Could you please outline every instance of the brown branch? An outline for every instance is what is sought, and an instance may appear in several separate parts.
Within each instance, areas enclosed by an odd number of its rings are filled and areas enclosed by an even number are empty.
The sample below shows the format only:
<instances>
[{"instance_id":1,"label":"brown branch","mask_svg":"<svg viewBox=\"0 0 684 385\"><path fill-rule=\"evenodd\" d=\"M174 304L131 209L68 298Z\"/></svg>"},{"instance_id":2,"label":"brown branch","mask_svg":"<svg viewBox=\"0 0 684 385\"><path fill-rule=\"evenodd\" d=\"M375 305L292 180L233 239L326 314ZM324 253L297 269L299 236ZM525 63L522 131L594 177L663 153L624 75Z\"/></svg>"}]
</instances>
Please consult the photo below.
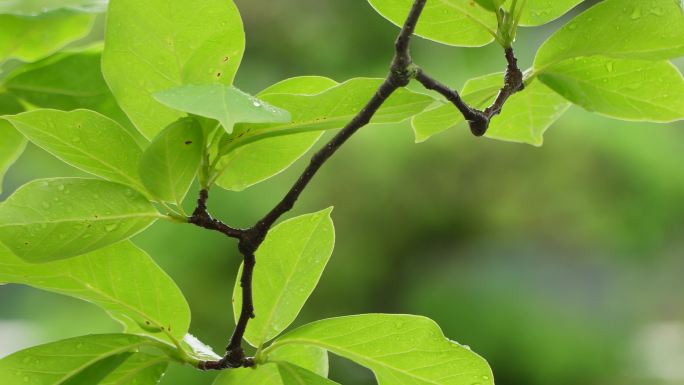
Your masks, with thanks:
<instances>
[{"instance_id":1,"label":"brown branch","mask_svg":"<svg viewBox=\"0 0 684 385\"><path fill-rule=\"evenodd\" d=\"M197 208L188 221L197 226L220 232L229 237L240 240L238 246L244 258L244 265L241 277L242 297L241 313L227 349L227 353L221 360L201 362L198 367L203 370L220 370L231 368L255 366L253 358L247 358L241 345L249 320L255 317L252 294L252 280L254 267L256 263L255 253L258 248L275 222L292 208L303 191L321 167L345 142L361 128L367 125L386 100L398 89L407 85L416 74L409 51L410 40L427 0L415 0L404 25L395 43L395 53L388 75L371 99L347 125L331 140L313 156L309 164L297 181L281 201L267 214L252 227L244 230L232 228L211 217L207 209L208 191L201 190Z\"/></svg>"},{"instance_id":2,"label":"brown branch","mask_svg":"<svg viewBox=\"0 0 684 385\"><path fill-rule=\"evenodd\" d=\"M201 190L196 209L188 221L197 226L221 233L228 237L238 239L238 248L244 260L240 282L242 289L242 308L225 355L221 360L201 362L198 367L203 370L221 370L229 368L250 367L255 365L254 359L246 356L242 347L242 342L249 320L255 317L252 288L253 273L256 262L255 253L276 221L292 209L302 193L325 162L336 153L338 149L361 128L367 125L389 97L398 89L406 86L414 77L426 88L440 93L456 106L470 124L473 134L480 136L486 132L492 117L498 114L509 97L523 88L522 74L518 68L512 49L506 49L506 56L508 63L504 86L493 104L482 112L471 107L463 101L458 93L429 76L422 70L413 64L409 48L411 38L427 0L415 0L403 26L395 42L395 53L387 76L369 101L348 124L312 157L309 164L291 188L276 206L249 229L241 229L233 228L212 217L207 210L208 190Z\"/></svg>"},{"instance_id":3,"label":"brown branch","mask_svg":"<svg viewBox=\"0 0 684 385\"><path fill-rule=\"evenodd\" d=\"M517 61L512 48L505 48L505 56L508 64L505 76L503 89L501 88L497 97L492 105L481 111L468 105L461 97L458 92L441 83L428 75L421 69L419 69L416 78L425 88L439 93L452 103L462 114L469 124L472 133L476 136L482 136L486 133L492 118L500 113L507 100L514 94L524 89L523 76L522 72L517 65Z\"/></svg>"}]
</instances>

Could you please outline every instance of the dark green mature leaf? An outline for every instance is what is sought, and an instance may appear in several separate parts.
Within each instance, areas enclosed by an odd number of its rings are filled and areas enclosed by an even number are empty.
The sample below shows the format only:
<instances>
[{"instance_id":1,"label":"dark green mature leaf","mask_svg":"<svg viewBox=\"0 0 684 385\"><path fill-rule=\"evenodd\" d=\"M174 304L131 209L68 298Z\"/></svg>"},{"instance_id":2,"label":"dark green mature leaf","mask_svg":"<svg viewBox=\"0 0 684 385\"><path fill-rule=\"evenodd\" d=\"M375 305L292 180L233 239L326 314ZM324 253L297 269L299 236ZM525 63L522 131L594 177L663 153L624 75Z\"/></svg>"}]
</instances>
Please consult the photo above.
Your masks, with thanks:
<instances>
[{"instance_id":1,"label":"dark green mature leaf","mask_svg":"<svg viewBox=\"0 0 684 385\"><path fill-rule=\"evenodd\" d=\"M8 122L1 119L2 115L19 113L23 110L22 106L7 93L0 93L0 138L3 138L0 141L0 193L2 193L4 176L9 168L18 158L23 152L26 145L26 139Z\"/></svg>"},{"instance_id":2,"label":"dark green mature leaf","mask_svg":"<svg viewBox=\"0 0 684 385\"><path fill-rule=\"evenodd\" d=\"M103 78L100 65L101 57L101 46L96 46L83 50L58 53L48 58L35 63L22 66L17 70L9 75L4 84L5 88L14 95L37 107L62 110L87 109L98 112L117 121L136 137L141 142L142 135L133 126L116 102Z\"/></svg>"},{"instance_id":3,"label":"dark green mature leaf","mask_svg":"<svg viewBox=\"0 0 684 385\"><path fill-rule=\"evenodd\" d=\"M138 164L144 153L131 134L115 121L93 111L85 110L77 110L69 112L45 109L39 109L12 116L4 117L32 142L69 164L92 174L117 182L129 185L141 191L144 189L137 175Z\"/></svg>"},{"instance_id":4,"label":"dark green mature leaf","mask_svg":"<svg viewBox=\"0 0 684 385\"><path fill-rule=\"evenodd\" d=\"M540 82L536 81L529 84L526 89L512 96L505 105L501 114L493 118L486 136L493 139L530 144L540 146L543 142L543 133L566 112L570 105L566 100ZM464 123L464 117L452 104L446 103L438 107L418 115L412 120L417 142L422 142L436 134ZM468 81L463 90L464 100L478 108L484 108L494 100L503 82L503 73L488 75Z\"/></svg>"},{"instance_id":5,"label":"dark green mature leaf","mask_svg":"<svg viewBox=\"0 0 684 385\"><path fill-rule=\"evenodd\" d=\"M38 18L30 18L12 15L0 15L0 62L13 58L28 62L36 61L48 56L68 44L85 36L90 30L94 19L93 15L63 12L54 12Z\"/></svg>"},{"instance_id":6,"label":"dark green mature leaf","mask_svg":"<svg viewBox=\"0 0 684 385\"><path fill-rule=\"evenodd\" d=\"M17 352L0 360L0 383L10 385L20 384L35 385L79 385L83 384L94 385L136 384L143 385L154 384L151 379L160 377L169 361L169 357L131 354L142 347L160 345L155 341L145 337L125 334L103 334L78 337L38 346ZM116 380L130 380L130 382L121 382Z\"/></svg>"},{"instance_id":7,"label":"dark green mature leaf","mask_svg":"<svg viewBox=\"0 0 684 385\"><path fill-rule=\"evenodd\" d=\"M28 16L36 16L41 14L58 10L68 10L89 13L98 13L105 12L107 8L108 0L2 0L0 3L0 14L10 14Z\"/></svg>"},{"instance_id":8,"label":"dark green mature leaf","mask_svg":"<svg viewBox=\"0 0 684 385\"><path fill-rule=\"evenodd\" d=\"M482 46L492 42L497 31L497 19L491 12L472 1L456 0L439 0L435 1L428 1L416 29L416 35L438 42L450 45L471 47ZM397 26L402 26L414 1L410 0L368 0L375 10Z\"/></svg>"},{"instance_id":9,"label":"dark green mature leaf","mask_svg":"<svg viewBox=\"0 0 684 385\"><path fill-rule=\"evenodd\" d=\"M283 331L292 323L315 288L332 253L335 237L333 224L330 215L332 208L315 213L301 216L283 222L272 229L256 253L260 267L254 272L253 280L254 304L260 315L250 322L250 326L245 333L245 339L255 347L260 347ZM242 302L242 291L239 281L239 271L233 295L234 313L237 320L239 316Z\"/></svg>"},{"instance_id":10,"label":"dark green mature leaf","mask_svg":"<svg viewBox=\"0 0 684 385\"><path fill-rule=\"evenodd\" d=\"M284 385L318 385L316 384L326 385L337 384L337 383L301 367L287 362L278 362L277 365L282 381Z\"/></svg>"},{"instance_id":11,"label":"dark green mature leaf","mask_svg":"<svg viewBox=\"0 0 684 385\"><path fill-rule=\"evenodd\" d=\"M678 69L667 61L649 61L616 59L597 57L572 59L552 65L539 75L540 80L572 102L586 109L620 119L642 121L669 122L684 119L684 79Z\"/></svg>"},{"instance_id":12,"label":"dark green mature leaf","mask_svg":"<svg viewBox=\"0 0 684 385\"><path fill-rule=\"evenodd\" d=\"M124 240L142 231L157 219L163 218L144 196L126 186L112 182L92 179L70 178L58 178L32 181L21 187L0 206L0 240L18 256L30 262L44 262L72 257Z\"/></svg>"},{"instance_id":13,"label":"dark green mature leaf","mask_svg":"<svg viewBox=\"0 0 684 385\"><path fill-rule=\"evenodd\" d=\"M571 21L548 39L539 50L535 59L534 67L537 72L542 72L546 67L562 60L576 57L597 55L628 59L659 60L684 56L684 17L677 2L672 0L606 0L597 4Z\"/></svg>"},{"instance_id":14,"label":"dark green mature leaf","mask_svg":"<svg viewBox=\"0 0 684 385\"><path fill-rule=\"evenodd\" d=\"M293 122L276 124L241 124L236 126L235 132L224 141L222 151L225 154L239 147L255 141L270 137L305 132L338 129L347 125L375 93L383 79L355 78L320 93L311 95L273 94L260 95L260 98L271 104L291 112ZM421 112L435 101L426 95L409 91L405 89L400 89L393 94L383 105L375 115L371 123L394 123L403 121Z\"/></svg>"},{"instance_id":15,"label":"dark green mature leaf","mask_svg":"<svg viewBox=\"0 0 684 385\"><path fill-rule=\"evenodd\" d=\"M269 355L269 359L280 362L287 362L296 365L320 376L327 377L328 373L328 356L326 351L315 346L293 345L288 345L280 348ZM274 364L266 362L256 367L256 369L246 368L224 371L217 377L213 385L284 385L279 372L278 367Z\"/></svg>"},{"instance_id":16,"label":"dark green mature leaf","mask_svg":"<svg viewBox=\"0 0 684 385\"><path fill-rule=\"evenodd\" d=\"M208 85L188 85L171 88L154 94L155 99L168 107L181 111L217 120L221 123L228 134L232 133L234 124L239 123L281 123L291 121L291 116L287 111L274 107L234 87L220 84L212 84Z\"/></svg>"},{"instance_id":17,"label":"dark green mature leaf","mask_svg":"<svg viewBox=\"0 0 684 385\"><path fill-rule=\"evenodd\" d=\"M379 385L409 384L422 385L471 385L475 383L485 385L493 384L493 375L486 361L468 349L444 337L443 333L435 322L419 316L370 314L329 319L312 323L299 328L279 338L263 353L267 355L282 346L297 344L317 346L349 359L372 370L375 374Z\"/></svg>"},{"instance_id":18,"label":"dark green mature leaf","mask_svg":"<svg viewBox=\"0 0 684 385\"><path fill-rule=\"evenodd\" d=\"M257 141L238 148L223 156L218 163L216 185L228 190L239 191L265 180L285 170L310 149L318 140L322 136L323 132L307 132L297 134L273 137ZM339 84L329 78L314 76L305 76L287 79L273 85L264 90L258 95L259 97L270 94L311 95L320 93Z\"/></svg>"},{"instance_id":19,"label":"dark green mature leaf","mask_svg":"<svg viewBox=\"0 0 684 385\"><path fill-rule=\"evenodd\" d=\"M204 148L204 139L201 126L193 118L185 118L171 124L157 136L145 151L139 166L139 172L144 185L153 196L162 201L171 202L180 205L187 193L195 177L201 161Z\"/></svg>"},{"instance_id":20,"label":"dark green mature leaf","mask_svg":"<svg viewBox=\"0 0 684 385\"><path fill-rule=\"evenodd\" d=\"M129 241L125 241L70 259L40 264L31 264L12 254L8 248L0 244L0 283L24 284L40 289L75 297L95 304L107 311L110 316L123 324L128 333L146 333L162 339L182 339L189 328L190 320L190 312L189 307L179 289L172 279L142 250Z\"/></svg>"},{"instance_id":21,"label":"dark green mature leaf","mask_svg":"<svg viewBox=\"0 0 684 385\"><path fill-rule=\"evenodd\" d=\"M103 62L103 70L106 80L121 106L135 124L148 138L152 138L165 127L186 114L162 105L154 100L152 94L181 85L218 83L228 85L232 83L243 54L245 43L242 22L238 11L232 0L112 0L109 8Z\"/></svg>"}]
</instances>

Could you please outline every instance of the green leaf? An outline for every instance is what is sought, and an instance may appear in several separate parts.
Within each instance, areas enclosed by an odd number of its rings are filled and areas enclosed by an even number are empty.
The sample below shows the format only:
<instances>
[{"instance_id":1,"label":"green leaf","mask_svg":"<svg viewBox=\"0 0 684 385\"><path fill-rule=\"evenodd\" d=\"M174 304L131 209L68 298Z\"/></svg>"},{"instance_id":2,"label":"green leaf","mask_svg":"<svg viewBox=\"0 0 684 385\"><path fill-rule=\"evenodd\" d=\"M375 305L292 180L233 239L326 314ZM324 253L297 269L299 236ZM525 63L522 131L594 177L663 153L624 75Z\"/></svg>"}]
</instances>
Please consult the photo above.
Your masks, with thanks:
<instances>
[{"instance_id":1,"label":"green leaf","mask_svg":"<svg viewBox=\"0 0 684 385\"><path fill-rule=\"evenodd\" d=\"M216 180L217 185L227 190L240 191L272 177L280 173L289 167L297 160L312 148L323 134L322 132L305 132L297 134L273 137L251 143L231 151L226 155L222 157L218 164L219 174Z\"/></svg>"},{"instance_id":2,"label":"green leaf","mask_svg":"<svg viewBox=\"0 0 684 385\"><path fill-rule=\"evenodd\" d=\"M26 139L8 122L1 119L2 115L13 114L23 111L21 105L8 94L4 93L0 93L0 138L3 138L0 141L0 193L2 193L4 176L9 168L19 157L24 151L26 144Z\"/></svg>"},{"instance_id":3,"label":"green leaf","mask_svg":"<svg viewBox=\"0 0 684 385\"><path fill-rule=\"evenodd\" d=\"M551 36L540 48L535 59L534 68L538 72L550 65L568 58L597 55L630 59L657 60L674 58L684 55L684 17L677 3L671 0L607 0L597 4L574 19Z\"/></svg>"},{"instance_id":4,"label":"green leaf","mask_svg":"<svg viewBox=\"0 0 684 385\"><path fill-rule=\"evenodd\" d=\"M282 380L284 385L313 385L320 384L324 385L337 384L337 383L301 367L285 362L278 362L277 365Z\"/></svg>"},{"instance_id":5,"label":"green leaf","mask_svg":"<svg viewBox=\"0 0 684 385\"><path fill-rule=\"evenodd\" d=\"M581 3L583 0L526 0L527 2L526 7L523 9L520 24L524 26L536 26L548 23L562 16L574 7Z\"/></svg>"},{"instance_id":6,"label":"green leaf","mask_svg":"<svg viewBox=\"0 0 684 385\"><path fill-rule=\"evenodd\" d=\"M372 370L375 374L379 385L401 384L452 385L493 384L493 375L486 361L467 348L445 338L438 325L431 320L419 316L370 314L329 319L312 323L299 328L283 336L267 349L264 354L288 344L299 344L317 346L349 359Z\"/></svg>"},{"instance_id":7,"label":"green leaf","mask_svg":"<svg viewBox=\"0 0 684 385\"><path fill-rule=\"evenodd\" d=\"M272 229L255 254L260 267L253 274L254 305L257 310L257 316L251 323L245 334L245 338L252 346L259 347L279 334L292 323L315 288L332 253L335 238L333 225L330 215L332 207L316 213L300 216L281 223ZM239 317L242 300L242 292L239 282L240 270L233 294L234 312L236 319Z\"/></svg>"},{"instance_id":8,"label":"green leaf","mask_svg":"<svg viewBox=\"0 0 684 385\"><path fill-rule=\"evenodd\" d=\"M38 62L21 66L6 79L4 87L14 95L32 105L37 107L61 110L87 109L96 111L119 122L141 142L142 135L133 126L115 100L103 78L100 65L101 59L101 47L97 46L83 50L59 53Z\"/></svg>"},{"instance_id":9,"label":"green leaf","mask_svg":"<svg viewBox=\"0 0 684 385\"><path fill-rule=\"evenodd\" d=\"M179 289L172 279L142 250L129 241L125 241L70 259L40 264L31 264L17 257L7 248L0 243L0 283L24 284L40 289L70 296L96 304L108 312L110 316L123 324L128 333L146 333L165 340L167 336L177 339L182 339L189 328L190 320L190 312L189 307Z\"/></svg>"},{"instance_id":10,"label":"green leaf","mask_svg":"<svg viewBox=\"0 0 684 385\"><path fill-rule=\"evenodd\" d=\"M101 13L106 11L108 0L5 0L0 2L0 14L10 14L28 16L36 16L41 14L58 10L68 10L89 13Z\"/></svg>"},{"instance_id":11,"label":"green leaf","mask_svg":"<svg viewBox=\"0 0 684 385\"><path fill-rule=\"evenodd\" d=\"M298 134L279 136L258 141L237 148L222 157L217 166L217 172L216 185L228 190L240 191L276 175L285 170L310 149L319 139L324 134L321 132L307 132ZM314 76L305 76L287 79L273 85L262 91L258 96L273 94L310 95L318 94L339 84L329 78Z\"/></svg>"},{"instance_id":12,"label":"green leaf","mask_svg":"<svg viewBox=\"0 0 684 385\"><path fill-rule=\"evenodd\" d=\"M54 385L75 385L79 384L98 385L114 385L122 382L112 381L117 378L126 379L126 375L140 375L146 382L126 382L140 385L155 384L149 381L150 374L144 366L155 367L155 373L162 372L169 360L167 357L132 354L125 354L149 345L153 346L156 344L153 340L140 336L121 334L105 334L78 337L29 348L10 355L0 360L0 384ZM75 381L80 375L82 379L91 378L89 382ZM90 382L97 378L99 382Z\"/></svg>"},{"instance_id":13,"label":"green leaf","mask_svg":"<svg viewBox=\"0 0 684 385\"><path fill-rule=\"evenodd\" d=\"M566 100L540 82L536 81L531 83L522 91L512 96L506 103L500 115L493 117L486 137L506 141L531 144L537 146L543 145L543 133L564 114L571 105ZM459 125L464 122L463 116L452 104L447 103L417 116L412 120L417 142L422 142L436 134ZM463 90L464 100L476 107L482 109L493 101L503 83L503 73L496 73L473 79L467 83Z\"/></svg>"},{"instance_id":14,"label":"green leaf","mask_svg":"<svg viewBox=\"0 0 684 385\"><path fill-rule=\"evenodd\" d=\"M129 132L113 120L93 111L85 110L77 110L69 112L45 109L39 109L12 116L4 117L32 142L67 163L82 170L109 180L129 185L143 191L141 183L136 173L143 151Z\"/></svg>"},{"instance_id":15,"label":"green leaf","mask_svg":"<svg viewBox=\"0 0 684 385\"><path fill-rule=\"evenodd\" d=\"M489 138L512 142L525 143L540 147L543 143L543 136L547 129L559 119L572 105L562 97L539 81L535 81L526 86L524 90L511 96L503 108L501 114L493 118L486 135ZM503 83L503 76L499 79Z\"/></svg>"},{"instance_id":16,"label":"green leaf","mask_svg":"<svg viewBox=\"0 0 684 385\"><path fill-rule=\"evenodd\" d=\"M269 358L279 362L288 362L310 371L322 377L327 377L328 373L328 356L326 351L315 346L293 345L286 345L269 354ZM283 385L278 368L275 364L265 362L258 365L255 369L249 368L242 368L222 372L215 380L214 385Z\"/></svg>"},{"instance_id":17,"label":"green leaf","mask_svg":"<svg viewBox=\"0 0 684 385\"><path fill-rule=\"evenodd\" d=\"M235 127L235 131L232 135L228 136L222 145L221 153L225 154L249 143L266 138L303 132L330 130L342 128L349 123L375 93L382 82L382 79L355 78L323 92L312 95L268 94L260 95L260 99L290 112L292 116L292 122L276 124L240 124ZM429 96L404 89L399 89L383 104L370 123L394 123L403 121L421 112L435 101Z\"/></svg>"},{"instance_id":18,"label":"green leaf","mask_svg":"<svg viewBox=\"0 0 684 385\"><path fill-rule=\"evenodd\" d=\"M320 93L337 85L340 84L330 78L319 76L300 76L286 79L270 86L263 90L257 95L259 97L270 94L289 94L312 95Z\"/></svg>"},{"instance_id":19,"label":"green leaf","mask_svg":"<svg viewBox=\"0 0 684 385\"><path fill-rule=\"evenodd\" d=\"M204 148L204 138L201 126L193 118L185 118L171 124L159 134L145 151L139 166L139 172L144 185L152 195L162 201L171 202L180 205L187 193L195 177L201 161Z\"/></svg>"},{"instance_id":20,"label":"green leaf","mask_svg":"<svg viewBox=\"0 0 684 385\"><path fill-rule=\"evenodd\" d=\"M146 198L130 188L117 183L99 180L75 178L58 178L32 181L21 187L0 206L0 240L18 256L30 262L44 262L77 256L131 237L143 230L156 220L162 217Z\"/></svg>"},{"instance_id":21,"label":"green leaf","mask_svg":"<svg viewBox=\"0 0 684 385\"><path fill-rule=\"evenodd\" d=\"M217 120L221 123L227 133L232 133L234 124L239 123L275 123L290 122L291 116L287 111L274 107L234 87L220 84L212 84L210 85L190 85L176 87L159 92L153 95L157 101L171 108L181 111Z\"/></svg>"},{"instance_id":22,"label":"green leaf","mask_svg":"<svg viewBox=\"0 0 684 385\"><path fill-rule=\"evenodd\" d=\"M678 69L671 63L664 61L649 61L614 59L599 57L571 59L548 67L539 77L541 81L572 102L588 110L593 111L619 119L641 121L668 122L684 119L684 79Z\"/></svg>"},{"instance_id":23,"label":"green leaf","mask_svg":"<svg viewBox=\"0 0 684 385\"><path fill-rule=\"evenodd\" d=\"M471 47L483 46L492 42L497 31L497 18L491 12L472 1L456 0L438 0L427 2L419 23L416 28L416 35L438 42L449 45ZM410 0L368 0L375 10L397 26L402 26L414 1Z\"/></svg>"},{"instance_id":24,"label":"green leaf","mask_svg":"<svg viewBox=\"0 0 684 385\"><path fill-rule=\"evenodd\" d=\"M230 86L240 63L245 44L242 22L235 4L230 0L112 0L109 8L103 60L103 70L106 80L121 106L135 124L148 138L152 138L165 127L186 114L158 104L151 95L180 85L221 83Z\"/></svg>"},{"instance_id":25,"label":"green leaf","mask_svg":"<svg viewBox=\"0 0 684 385\"><path fill-rule=\"evenodd\" d=\"M63 12L54 12L38 18L30 18L12 15L0 15L0 62L13 58L28 62L33 62L48 56L66 45L87 35L91 28L95 16L84 14L78 14Z\"/></svg>"},{"instance_id":26,"label":"green leaf","mask_svg":"<svg viewBox=\"0 0 684 385\"><path fill-rule=\"evenodd\" d=\"M127 352L108 357L88 367L60 384L65 385L120 385L124 384L137 385L157 385L166 371L169 363L169 358L164 356L152 355L144 353L135 353Z\"/></svg>"}]
</instances>

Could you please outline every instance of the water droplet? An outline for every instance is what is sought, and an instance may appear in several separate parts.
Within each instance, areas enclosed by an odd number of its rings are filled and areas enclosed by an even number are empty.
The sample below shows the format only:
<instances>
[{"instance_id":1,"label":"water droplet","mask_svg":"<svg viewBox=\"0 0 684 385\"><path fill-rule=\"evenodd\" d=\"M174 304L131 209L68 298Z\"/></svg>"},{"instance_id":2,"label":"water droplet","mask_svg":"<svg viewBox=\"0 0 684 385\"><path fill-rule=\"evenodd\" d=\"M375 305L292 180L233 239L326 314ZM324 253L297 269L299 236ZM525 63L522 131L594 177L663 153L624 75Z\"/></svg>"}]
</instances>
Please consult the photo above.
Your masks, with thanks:
<instances>
[{"instance_id":1,"label":"water droplet","mask_svg":"<svg viewBox=\"0 0 684 385\"><path fill-rule=\"evenodd\" d=\"M57 187L57 188L59 191L63 191L65 188L66 187L62 184L59 184Z\"/></svg>"},{"instance_id":2,"label":"water droplet","mask_svg":"<svg viewBox=\"0 0 684 385\"><path fill-rule=\"evenodd\" d=\"M42 205L43 208L48 209L50 208L50 204L47 202L43 201L41 205Z\"/></svg>"},{"instance_id":3,"label":"water droplet","mask_svg":"<svg viewBox=\"0 0 684 385\"><path fill-rule=\"evenodd\" d=\"M641 18L642 14L641 9L640 7L636 7L630 17L632 20L636 20L640 18Z\"/></svg>"},{"instance_id":4,"label":"water droplet","mask_svg":"<svg viewBox=\"0 0 684 385\"><path fill-rule=\"evenodd\" d=\"M105 231L110 232L111 232L117 229L118 225L119 224L109 224L105 226Z\"/></svg>"},{"instance_id":5,"label":"water droplet","mask_svg":"<svg viewBox=\"0 0 684 385\"><path fill-rule=\"evenodd\" d=\"M614 63L612 62L610 62L606 64L606 67L609 72L613 72L614 68Z\"/></svg>"},{"instance_id":6,"label":"water droplet","mask_svg":"<svg viewBox=\"0 0 684 385\"><path fill-rule=\"evenodd\" d=\"M254 100L253 105L256 107L261 107L261 104L259 102L255 101Z\"/></svg>"}]
</instances>

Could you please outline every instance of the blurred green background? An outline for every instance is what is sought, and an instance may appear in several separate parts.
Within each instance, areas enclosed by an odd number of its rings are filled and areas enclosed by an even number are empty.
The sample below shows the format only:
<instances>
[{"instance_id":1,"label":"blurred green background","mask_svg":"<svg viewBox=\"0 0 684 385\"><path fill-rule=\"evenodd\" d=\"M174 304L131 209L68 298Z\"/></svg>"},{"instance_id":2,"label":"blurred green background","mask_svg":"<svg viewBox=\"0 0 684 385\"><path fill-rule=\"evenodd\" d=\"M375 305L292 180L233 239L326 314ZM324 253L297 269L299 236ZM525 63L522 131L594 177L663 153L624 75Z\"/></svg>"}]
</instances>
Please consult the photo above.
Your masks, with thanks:
<instances>
[{"instance_id":1,"label":"blurred green background","mask_svg":"<svg viewBox=\"0 0 684 385\"><path fill-rule=\"evenodd\" d=\"M684 384L684 161L684 123L661 125L614 121L574 108L546 134L546 145L540 148L473 138L464 128L436 136L425 144L415 145L409 124L365 127L321 170L291 215L309 212L333 205L338 242L327 272L296 323L300 324L321 318L368 312L414 313L431 317L441 325L447 336L471 347L490 361L499 385L575 385ZM249 46L236 85L253 93L283 78L300 75L325 75L339 81L358 76L384 77L391 55L396 28L376 14L364 0L236 0L245 20ZM193 311L192 333L221 352L233 325L230 296L240 259L234 243L217 235L188 226L159 223L135 239L176 280L185 293ZM119 327L94 306L71 299L18 286L6 286L0 290L0 356L34 344L94 332L118 331ZM416 39L413 58L432 74L458 88L469 78L503 70L505 65L500 48L456 49ZM241 193L214 191L210 207L217 216L237 226L250 225L281 197L305 165L306 158L281 175ZM7 177L4 198L23 183L39 177L76 175L80 173L31 145ZM538 46L560 23L521 31L516 49L522 65L528 67ZM347 361L333 357L331 377L345 384L374 384L371 373ZM166 385L209 385L214 375L175 366L162 382ZM101 34L101 22L93 36Z\"/></svg>"}]
</instances>

